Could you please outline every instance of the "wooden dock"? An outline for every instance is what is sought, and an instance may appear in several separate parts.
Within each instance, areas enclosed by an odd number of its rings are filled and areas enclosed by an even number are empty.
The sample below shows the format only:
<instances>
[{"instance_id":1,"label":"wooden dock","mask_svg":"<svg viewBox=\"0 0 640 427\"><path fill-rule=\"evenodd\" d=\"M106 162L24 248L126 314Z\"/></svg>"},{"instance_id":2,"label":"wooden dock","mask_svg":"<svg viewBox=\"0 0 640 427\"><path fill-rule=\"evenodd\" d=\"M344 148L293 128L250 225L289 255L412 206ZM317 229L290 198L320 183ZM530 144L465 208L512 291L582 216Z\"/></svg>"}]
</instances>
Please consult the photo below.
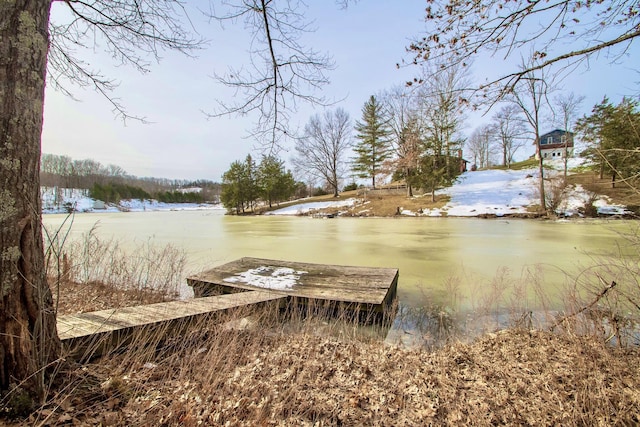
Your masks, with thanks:
<instances>
[{"instance_id":1,"label":"wooden dock","mask_svg":"<svg viewBox=\"0 0 640 427\"><path fill-rule=\"evenodd\" d=\"M142 331L149 332L163 328L167 330L175 330L201 318L213 314L221 314L240 307L255 306L282 299L283 295L270 292L257 291L238 294L234 294L160 303L99 311L73 315L59 316L57 320L58 335L65 346L74 351L74 355L88 358L100 355L108 349L112 349L131 341L135 334Z\"/></svg>"},{"instance_id":2,"label":"wooden dock","mask_svg":"<svg viewBox=\"0 0 640 427\"><path fill-rule=\"evenodd\" d=\"M398 268L377 268L304 263L245 257L187 278L187 282L194 290L196 297L209 295L261 290L287 296L305 302L315 301L336 303L360 311L379 313L384 312L391 304L396 297L398 277Z\"/></svg>"},{"instance_id":3,"label":"wooden dock","mask_svg":"<svg viewBox=\"0 0 640 427\"><path fill-rule=\"evenodd\" d=\"M159 340L168 332L179 333L203 317L224 313L241 307L258 306L274 302L282 307L291 303L310 305L314 303L320 308L346 309L368 317L386 313L396 296L398 276L398 270L391 268L373 268L303 263L253 258L243 258L187 278L188 284L194 288L195 299L168 302L99 311L58 317L57 322L58 336L74 357L88 359L124 345L136 344L139 334L155 333Z\"/></svg>"}]
</instances>

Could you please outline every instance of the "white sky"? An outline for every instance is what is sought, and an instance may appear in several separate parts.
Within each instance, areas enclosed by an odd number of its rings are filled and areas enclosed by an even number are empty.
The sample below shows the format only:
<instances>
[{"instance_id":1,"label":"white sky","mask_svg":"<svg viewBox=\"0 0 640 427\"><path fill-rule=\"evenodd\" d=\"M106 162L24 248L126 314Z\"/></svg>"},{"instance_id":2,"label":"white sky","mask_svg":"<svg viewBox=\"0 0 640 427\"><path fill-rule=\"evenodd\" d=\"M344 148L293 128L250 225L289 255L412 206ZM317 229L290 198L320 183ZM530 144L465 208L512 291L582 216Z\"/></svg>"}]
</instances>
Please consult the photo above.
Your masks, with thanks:
<instances>
[{"instance_id":1,"label":"white sky","mask_svg":"<svg viewBox=\"0 0 640 427\"><path fill-rule=\"evenodd\" d=\"M153 66L151 74L141 75L131 68L111 66L107 54L86 58L105 74L121 82L115 94L132 114L146 117L150 124L129 121L125 124L115 117L108 102L92 91L75 91L77 102L50 88L46 92L42 152L67 155L75 159L91 158L104 164L117 164L133 175L172 178L219 180L232 162L243 159L248 153L257 154L253 141L246 138L254 117L228 117L207 120L203 111L212 112L218 99L231 96L231 92L210 78L215 72L224 73L229 65L239 66L248 63L248 40L241 24L226 23L224 32L217 23L208 24L196 11L191 16L197 29L212 43L194 59L168 52L160 64ZM416 66L397 70L395 66L405 55L405 46L424 31L424 0L406 0L400 3L380 0L357 1L344 11L333 2L325 1L311 4L306 14L315 21L316 33L305 35L304 43L318 51L329 53L336 63L336 69L327 73L332 83L320 94L332 99L345 99L337 105L349 112L353 121L360 118L362 106L369 96L402 84L420 73ZM625 95L637 93L640 76L631 69L639 52L637 43L618 64L611 65L605 59L591 61L589 69L575 73L563 83L564 89L587 96L582 108L586 114L606 94L615 104ZM505 62L494 58L475 63L475 74L478 79L504 71ZM295 125L302 127L315 111L305 105L295 117ZM476 114L470 116L465 130L468 134L485 119ZM64 8L64 3L54 3L52 20L56 20L56 8ZM289 144L289 152L279 153L284 160L291 158L292 148ZM554 128L549 122L542 132Z\"/></svg>"}]
</instances>

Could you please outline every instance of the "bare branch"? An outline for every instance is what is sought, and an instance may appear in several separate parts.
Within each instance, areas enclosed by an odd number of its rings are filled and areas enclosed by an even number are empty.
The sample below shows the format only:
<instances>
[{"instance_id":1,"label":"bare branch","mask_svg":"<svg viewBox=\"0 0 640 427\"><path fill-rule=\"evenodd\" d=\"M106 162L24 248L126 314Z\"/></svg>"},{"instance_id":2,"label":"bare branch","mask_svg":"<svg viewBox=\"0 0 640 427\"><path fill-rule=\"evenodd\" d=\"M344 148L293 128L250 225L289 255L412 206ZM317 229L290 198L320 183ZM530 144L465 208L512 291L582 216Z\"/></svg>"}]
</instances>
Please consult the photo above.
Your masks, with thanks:
<instances>
[{"instance_id":1,"label":"bare branch","mask_svg":"<svg viewBox=\"0 0 640 427\"><path fill-rule=\"evenodd\" d=\"M143 2L124 0L100 0L91 2L70 0L63 2L55 1L52 7L64 6L68 8L70 18L65 22L50 22L50 45L48 63L48 80L58 89L67 95L71 95L70 85L92 88L107 99L112 104L114 113L124 119L132 118L144 121L144 119L130 114L119 100L113 94L118 85L114 80L106 78L101 72L90 67L89 63L79 57L90 51L105 50L118 65L132 66L140 72L145 73L149 71L150 63L148 58L159 62L161 52L165 50L177 51L187 55L203 46L204 41L191 35L192 31L185 28L181 18L188 20L188 16L182 4L176 1L164 0L154 0Z\"/></svg>"},{"instance_id":2,"label":"bare branch","mask_svg":"<svg viewBox=\"0 0 640 427\"><path fill-rule=\"evenodd\" d=\"M502 0L470 1L449 0L440 2L429 2L426 13L429 34L415 41L406 49L414 55L412 63L417 64L449 57L449 66L467 63L482 52L507 58L526 47L531 51L525 62L530 66L511 72L507 72L485 83L480 89L490 86L500 86L502 90L492 94L494 101L517 85L518 81L528 73L557 66L557 72L567 71L597 54L602 54L610 61L616 61L624 54L634 39L640 35L640 4L635 0L584 1L562 0L524 0L506 1Z\"/></svg>"},{"instance_id":3,"label":"bare branch","mask_svg":"<svg viewBox=\"0 0 640 427\"><path fill-rule=\"evenodd\" d=\"M302 34L312 31L311 23L306 21L301 11L304 5L300 2L295 1L275 7L273 0L247 0L238 4L226 3L229 10L224 16L211 13L210 17L222 22L232 20L243 19L245 25L252 34L249 67L239 70L231 69L224 75L216 75L216 79L226 86L234 89L240 100L229 103L222 101L218 101L218 108L207 116L218 117L226 115L244 115L256 113L258 117L251 135L270 148L278 147L282 137L293 137L295 132L290 126L291 115L297 111L297 103L302 102L325 106L330 104L324 97L313 94L329 82L324 72L333 69L333 64L329 57L301 45L299 40Z\"/></svg>"}]
</instances>

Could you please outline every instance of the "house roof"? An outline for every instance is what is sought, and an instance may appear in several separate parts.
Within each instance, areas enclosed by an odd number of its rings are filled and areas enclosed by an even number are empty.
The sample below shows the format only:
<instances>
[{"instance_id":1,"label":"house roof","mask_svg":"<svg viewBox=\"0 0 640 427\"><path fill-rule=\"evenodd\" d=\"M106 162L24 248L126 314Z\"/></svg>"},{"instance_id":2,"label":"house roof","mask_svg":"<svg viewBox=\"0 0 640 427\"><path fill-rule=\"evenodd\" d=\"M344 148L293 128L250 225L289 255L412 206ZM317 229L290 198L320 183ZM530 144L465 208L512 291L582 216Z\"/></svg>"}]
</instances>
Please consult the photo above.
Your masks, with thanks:
<instances>
[{"instance_id":1,"label":"house roof","mask_svg":"<svg viewBox=\"0 0 640 427\"><path fill-rule=\"evenodd\" d=\"M556 129L539 136L541 139L545 137L557 134L565 134L574 135L574 133L569 131L567 131L560 129Z\"/></svg>"}]
</instances>

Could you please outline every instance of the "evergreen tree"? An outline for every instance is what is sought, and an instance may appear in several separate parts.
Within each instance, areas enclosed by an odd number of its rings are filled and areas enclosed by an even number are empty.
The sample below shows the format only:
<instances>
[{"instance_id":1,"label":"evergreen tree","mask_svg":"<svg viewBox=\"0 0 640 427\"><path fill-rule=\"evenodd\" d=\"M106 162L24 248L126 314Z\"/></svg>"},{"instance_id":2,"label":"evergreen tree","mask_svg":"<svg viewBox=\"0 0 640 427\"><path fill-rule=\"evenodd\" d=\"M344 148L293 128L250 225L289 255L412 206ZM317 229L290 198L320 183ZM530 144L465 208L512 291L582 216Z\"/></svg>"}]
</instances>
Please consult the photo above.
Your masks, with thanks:
<instances>
[{"instance_id":1,"label":"evergreen tree","mask_svg":"<svg viewBox=\"0 0 640 427\"><path fill-rule=\"evenodd\" d=\"M615 106L605 97L602 102L594 107L590 116L586 116L578 121L576 128L583 138L589 145L586 155L600 168L600 179L606 173L611 175L612 187L614 187L618 178L628 184L634 184L638 179L637 174L640 167L640 113L638 109L638 101L627 98L623 99L619 105Z\"/></svg>"},{"instance_id":2,"label":"evergreen tree","mask_svg":"<svg viewBox=\"0 0 640 427\"><path fill-rule=\"evenodd\" d=\"M376 100L373 94L365 104L362 110L362 122L358 121L356 127L358 141L354 148L356 155L352 164L352 169L359 178L372 178L372 187L376 189L376 177L385 171L383 167L385 161L388 160L392 153L390 142L390 136L391 132L388 119L381 104Z\"/></svg>"},{"instance_id":3,"label":"evergreen tree","mask_svg":"<svg viewBox=\"0 0 640 427\"><path fill-rule=\"evenodd\" d=\"M285 171L284 165L283 161L274 156L264 156L258 168L258 185L261 198L268 203L271 209L273 202L278 202L289 199L293 195L295 188L295 181L290 171Z\"/></svg>"},{"instance_id":4,"label":"evergreen tree","mask_svg":"<svg viewBox=\"0 0 640 427\"><path fill-rule=\"evenodd\" d=\"M244 213L247 209L253 210L255 203L261 195L261 189L259 183L260 173L251 155L247 155L244 162L238 161L233 162L230 167L223 175L220 199L224 206L229 210L238 213Z\"/></svg>"},{"instance_id":5,"label":"evergreen tree","mask_svg":"<svg viewBox=\"0 0 640 427\"><path fill-rule=\"evenodd\" d=\"M245 201L250 210L253 210L255 203L259 196L259 189L257 180L258 178L256 165L251 155L250 154L246 156L244 166L244 174L241 183L241 187L245 195Z\"/></svg>"},{"instance_id":6,"label":"evergreen tree","mask_svg":"<svg viewBox=\"0 0 640 427\"><path fill-rule=\"evenodd\" d=\"M220 198L223 205L229 210L235 209L235 213L244 212L244 200L243 200L241 184L244 171L244 164L238 161L234 161L230 166L230 168L223 174L222 179L221 195Z\"/></svg>"},{"instance_id":7,"label":"evergreen tree","mask_svg":"<svg viewBox=\"0 0 640 427\"><path fill-rule=\"evenodd\" d=\"M422 154L419 159L418 166L414 179L414 183L426 192L431 193L432 201L435 201L435 191L439 188L452 185L452 184L460 173L460 159L456 156L447 156L440 153L441 144L439 139L432 136L424 139L423 150Z\"/></svg>"}]
</instances>

